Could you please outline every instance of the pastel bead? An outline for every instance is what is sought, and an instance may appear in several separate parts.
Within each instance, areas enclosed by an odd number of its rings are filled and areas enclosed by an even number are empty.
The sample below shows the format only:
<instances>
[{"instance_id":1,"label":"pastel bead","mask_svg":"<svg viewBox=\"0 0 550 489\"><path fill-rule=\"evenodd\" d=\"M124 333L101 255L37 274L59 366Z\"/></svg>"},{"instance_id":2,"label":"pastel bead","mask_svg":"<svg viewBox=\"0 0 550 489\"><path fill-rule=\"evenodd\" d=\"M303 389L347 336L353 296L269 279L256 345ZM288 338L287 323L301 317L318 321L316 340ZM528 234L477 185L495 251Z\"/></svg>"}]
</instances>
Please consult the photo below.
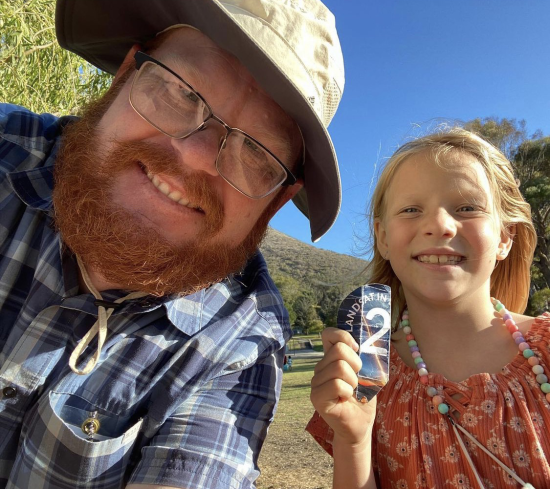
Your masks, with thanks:
<instances>
[{"instance_id":1,"label":"pastel bead","mask_svg":"<svg viewBox=\"0 0 550 489\"><path fill-rule=\"evenodd\" d=\"M516 324L512 324L507 326L508 331L511 333L517 332L519 329L517 325Z\"/></svg>"},{"instance_id":2,"label":"pastel bead","mask_svg":"<svg viewBox=\"0 0 550 489\"><path fill-rule=\"evenodd\" d=\"M533 356L534 354L534 353L530 348L523 350L523 354L524 358L528 358Z\"/></svg>"},{"instance_id":3,"label":"pastel bead","mask_svg":"<svg viewBox=\"0 0 550 489\"><path fill-rule=\"evenodd\" d=\"M548 379L548 378L545 374L541 373L536 376L536 379L539 384L543 384L547 383Z\"/></svg>"},{"instance_id":4,"label":"pastel bead","mask_svg":"<svg viewBox=\"0 0 550 489\"><path fill-rule=\"evenodd\" d=\"M437 395L437 389L432 386L431 386L426 389L426 394L427 392L428 396L433 397Z\"/></svg>"},{"instance_id":5,"label":"pastel bead","mask_svg":"<svg viewBox=\"0 0 550 489\"><path fill-rule=\"evenodd\" d=\"M401 324L403 327L410 326L410 323L408 319L403 319L401 322Z\"/></svg>"},{"instance_id":6,"label":"pastel bead","mask_svg":"<svg viewBox=\"0 0 550 489\"><path fill-rule=\"evenodd\" d=\"M421 357L421 353L419 351L415 351L411 353L412 357L415 358Z\"/></svg>"},{"instance_id":7,"label":"pastel bead","mask_svg":"<svg viewBox=\"0 0 550 489\"><path fill-rule=\"evenodd\" d=\"M506 326L515 325L515 321L514 323L513 319L509 319L505 321L505 324Z\"/></svg>"},{"instance_id":8,"label":"pastel bead","mask_svg":"<svg viewBox=\"0 0 550 489\"><path fill-rule=\"evenodd\" d=\"M415 340L411 340L409 341L408 342L408 346L410 347L417 346L417 342Z\"/></svg>"},{"instance_id":9,"label":"pastel bead","mask_svg":"<svg viewBox=\"0 0 550 489\"><path fill-rule=\"evenodd\" d=\"M409 326L407 326L403 328L403 332L406 334L410 334L412 330L411 329Z\"/></svg>"},{"instance_id":10,"label":"pastel bead","mask_svg":"<svg viewBox=\"0 0 550 489\"><path fill-rule=\"evenodd\" d=\"M514 342L518 345L525 342L525 338L524 340L523 336L518 336L520 337L515 338Z\"/></svg>"},{"instance_id":11,"label":"pastel bead","mask_svg":"<svg viewBox=\"0 0 550 489\"><path fill-rule=\"evenodd\" d=\"M420 368L418 371L419 376L424 377L422 376L427 376L428 374L428 372L426 368Z\"/></svg>"},{"instance_id":12,"label":"pastel bead","mask_svg":"<svg viewBox=\"0 0 550 489\"><path fill-rule=\"evenodd\" d=\"M532 368L532 372L536 375L545 373L544 372L544 370L542 366L538 365L534 365Z\"/></svg>"},{"instance_id":13,"label":"pastel bead","mask_svg":"<svg viewBox=\"0 0 550 489\"><path fill-rule=\"evenodd\" d=\"M417 368L427 368L426 364L423 362L421 362L417 364Z\"/></svg>"},{"instance_id":14,"label":"pastel bead","mask_svg":"<svg viewBox=\"0 0 550 489\"><path fill-rule=\"evenodd\" d=\"M523 342L519 344L518 347L520 351L524 351L528 349L529 349L529 347L528 343L524 342Z\"/></svg>"},{"instance_id":15,"label":"pastel bead","mask_svg":"<svg viewBox=\"0 0 550 489\"><path fill-rule=\"evenodd\" d=\"M504 321L511 319L513 319L509 312L506 312L502 317Z\"/></svg>"},{"instance_id":16,"label":"pastel bead","mask_svg":"<svg viewBox=\"0 0 550 489\"><path fill-rule=\"evenodd\" d=\"M522 333L519 331L515 331L517 332L512 333L512 337L514 340L519 337L522 337Z\"/></svg>"},{"instance_id":17,"label":"pastel bead","mask_svg":"<svg viewBox=\"0 0 550 489\"><path fill-rule=\"evenodd\" d=\"M528 359L529 366L530 365L532 366L539 365L539 362L540 363L538 358L534 356L533 356L529 358Z\"/></svg>"},{"instance_id":18,"label":"pastel bead","mask_svg":"<svg viewBox=\"0 0 550 489\"><path fill-rule=\"evenodd\" d=\"M419 357L414 358L414 363L418 365L419 363L423 362L423 360L421 356L417 356Z\"/></svg>"},{"instance_id":19,"label":"pastel bead","mask_svg":"<svg viewBox=\"0 0 550 489\"><path fill-rule=\"evenodd\" d=\"M441 414L447 414L449 410L449 406L447 404L443 403L442 403L437 406L438 410Z\"/></svg>"},{"instance_id":20,"label":"pastel bead","mask_svg":"<svg viewBox=\"0 0 550 489\"><path fill-rule=\"evenodd\" d=\"M548 383L544 383L540 385L541 389L545 394L549 394L550 392L550 384Z\"/></svg>"},{"instance_id":21,"label":"pastel bead","mask_svg":"<svg viewBox=\"0 0 550 489\"><path fill-rule=\"evenodd\" d=\"M443 397L439 395L435 395L432 399L433 404L436 406L440 405L444 401Z\"/></svg>"},{"instance_id":22,"label":"pastel bead","mask_svg":"<svg viewBox=\"0 0 550 489\"><path fill-rule=\"evenodd\" d=\"M414 340L414 335L410 334L407 334L406 339L407 341Z\"/></svg>"},{"instance_id":23,"label":"pastel bead","mask_svg":"<svg viewBox=\"0 0 550 489\"><path fill-rule=\"evenodd\" d=\"M421 376L420 378L419 376L419 381L423 384L425 385L428 384L429 381L428 376Z\"/></svg>"},{"instance_id":24,"label":"pastel bead","mask_svg":"<svg viewBox=\"0 0 550 489\"><path fill-rule=\"evenodd\" d=\"M410 347L410 351L413 352L419 352L419 347L417 346L412 346L414 347Z\"/></svg>"},{"instance_id":25,"label":"pastel bead","mask_svg":"<svg viewBox=\"0 0 550 489\"><path fill-rule=\"evenodd\" d=\"M504 307L502 303L499 303L495 305L495 310L498 312L505 308Z\"/></svg>"}]
</instances>

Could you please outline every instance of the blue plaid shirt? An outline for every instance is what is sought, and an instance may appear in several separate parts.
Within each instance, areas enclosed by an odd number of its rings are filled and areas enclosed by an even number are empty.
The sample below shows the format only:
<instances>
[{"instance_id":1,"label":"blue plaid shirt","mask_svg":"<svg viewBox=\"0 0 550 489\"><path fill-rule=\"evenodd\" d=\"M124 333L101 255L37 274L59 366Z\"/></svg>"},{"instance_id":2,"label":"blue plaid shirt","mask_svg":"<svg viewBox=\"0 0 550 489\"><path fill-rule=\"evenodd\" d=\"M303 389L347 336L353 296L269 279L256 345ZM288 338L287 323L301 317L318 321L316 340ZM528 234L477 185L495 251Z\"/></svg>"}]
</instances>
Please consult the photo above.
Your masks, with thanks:
<instances>
[{"instance_id":1,"label":"blue plaid shirt","mask_svg":"<svg viewBox=\"0 0 550 489\"><path fill-rule=\"evenodd\" d=\"M276 407L280 390L284 346L290 335L287 313L260 254L251 260L242 274L185 298L141 298L123 304L108 320L109 333L98 364L87 377L72 373L67 358L96 319L97 311L92 294L79 294L77 266L74 257L66 251L52 225L52 171L62 129L72 119L34 114L17 106L0 104L0 487L23 489L58 488L119 488L134 482L188 488L250 488L259 474L256 460ZM95 416L100 425L94 441L89 441L82 427L85 420ZM126 294L120 290L103 292L104 300L112 301ZM97 346L94 340L78 363L84 366Z\"/></svg>"}]
</instances>

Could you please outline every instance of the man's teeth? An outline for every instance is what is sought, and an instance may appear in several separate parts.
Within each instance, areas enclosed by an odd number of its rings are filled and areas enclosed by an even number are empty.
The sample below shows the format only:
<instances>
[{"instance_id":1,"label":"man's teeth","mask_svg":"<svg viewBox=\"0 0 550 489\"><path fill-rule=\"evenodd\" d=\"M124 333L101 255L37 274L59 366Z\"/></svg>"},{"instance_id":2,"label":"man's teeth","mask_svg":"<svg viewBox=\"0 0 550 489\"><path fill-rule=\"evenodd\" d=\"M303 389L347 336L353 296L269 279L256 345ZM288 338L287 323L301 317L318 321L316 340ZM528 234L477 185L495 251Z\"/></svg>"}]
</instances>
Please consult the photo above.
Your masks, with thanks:
<instances>
[{"instance_id":1,"label":"man's teeth","mask_svg":"<svg viewBox=\"0 0 550 489\"><path fill-rule=\"evenodd\" d=\"M447 255L420 255L416 257L420 261L424 263L438 264L455 264L463 260L461 256Z\"/></svg>"},{"instance_id":2,"label":"man's teeth","mask_svg":"<svg viewBox=\"0 0 550 489\"><path fill-rule=\"evenodd\" d=\"M157 189L162 193L175 202L187 207L194 209L200 209L200 207L191 204L189 200L183 198L181 192L176 190L172 190L170 186L165 182L161 180L158 176L151 173L147 172L148 177Z\"/></svg>"}]
</instances>

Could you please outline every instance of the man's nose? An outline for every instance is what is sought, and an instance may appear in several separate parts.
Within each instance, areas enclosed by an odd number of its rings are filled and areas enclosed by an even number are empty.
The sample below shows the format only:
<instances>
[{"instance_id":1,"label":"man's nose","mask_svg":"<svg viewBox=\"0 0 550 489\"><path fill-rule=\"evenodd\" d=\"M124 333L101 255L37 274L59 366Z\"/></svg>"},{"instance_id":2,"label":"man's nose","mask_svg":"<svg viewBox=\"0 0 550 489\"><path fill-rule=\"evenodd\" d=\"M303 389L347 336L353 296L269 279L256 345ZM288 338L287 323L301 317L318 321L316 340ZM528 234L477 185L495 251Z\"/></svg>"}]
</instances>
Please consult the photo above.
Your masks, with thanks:
<instances>
[{"instance_id":1,"label":"man's nose","mask_svg":"<svg viewBox=\"0 0 550 489\"><path fill-rule=\"evenodd\" d=\"M201 171L213 176L219 176L216 167L216 161L219 151L221 142L225 136L226 131L223 127L212 121L208 121L202 129L183 139L172 138L171 141L173 147L180 156L185 166L190 169L197 171Z\"/></svg>"},{"instance_id":2,"label":"man's nose","mask_svg":"<svg viewBox=\"0 0 550 489\"><path fill-rule=\"evenodd\" d=\"M445 209L436 209L431 215L427 216L424 232L428 235L439 237L451 237L455 235L457 231L457 223L454 217Z\"/></svg>"}]
</instances>

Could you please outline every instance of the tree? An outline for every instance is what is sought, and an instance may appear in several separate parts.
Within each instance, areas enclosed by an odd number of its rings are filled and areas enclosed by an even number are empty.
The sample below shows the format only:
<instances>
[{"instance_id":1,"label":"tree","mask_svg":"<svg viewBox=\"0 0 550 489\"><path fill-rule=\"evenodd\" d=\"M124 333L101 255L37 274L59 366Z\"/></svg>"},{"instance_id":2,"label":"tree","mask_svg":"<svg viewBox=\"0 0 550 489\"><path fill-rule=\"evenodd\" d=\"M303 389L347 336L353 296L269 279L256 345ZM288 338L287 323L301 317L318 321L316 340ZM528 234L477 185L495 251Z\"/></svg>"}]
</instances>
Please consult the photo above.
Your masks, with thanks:
<instances>
[{"instance_id":1,"label":"tree","mask_svg":"<svg viewBox=\"0 0 550 489\"><path fill-rule=\"evenodd\" d=\"M525 120L508 119L504 118L500 119L496 118L478 118L464 124L464 128L479 135L501 150L511 162L515 154L519 145L527 139L526 123Z\"/></svg>"},{"instance_id":2,"label":"tree","mask_svg":"<svg viewBox=\"0 0 550 489\"><path fill-rule=\"evenodd\" d=\"M0 2L0 89L0 101L21 105L36 112L51 112L57 115L74 114L90 99L100 94L110 85L111 75L99 70L72 53L60 48L56 40L54 22L55 0L10 0Z\"/></svg>"},{"instance_id":3,"label":"tree","mask_svg":"<svg viewBox=\"0 0 550 489\"><path fill-rule=\"evenodd\" d=\"M531 206L533 222L537 233L537 243L534 264L544 280L544 288L550 288L550 137L541 138L524 141L517 149L513 162L517 175L520 180L520 190Z\"/></svg>"}]
</instances>

